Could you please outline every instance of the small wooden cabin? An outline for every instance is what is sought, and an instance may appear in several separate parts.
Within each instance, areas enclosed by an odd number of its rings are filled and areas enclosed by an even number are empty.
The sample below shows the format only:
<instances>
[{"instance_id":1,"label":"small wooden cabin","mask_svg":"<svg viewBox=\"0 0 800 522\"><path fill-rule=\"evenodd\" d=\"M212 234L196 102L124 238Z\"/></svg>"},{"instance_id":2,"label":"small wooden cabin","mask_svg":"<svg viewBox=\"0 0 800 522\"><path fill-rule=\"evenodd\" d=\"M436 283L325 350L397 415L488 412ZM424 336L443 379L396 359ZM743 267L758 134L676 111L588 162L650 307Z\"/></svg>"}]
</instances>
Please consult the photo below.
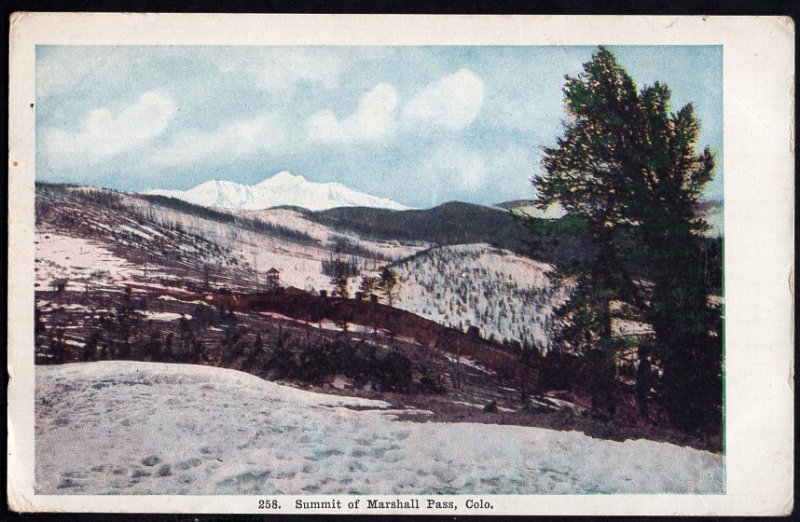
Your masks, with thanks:
<instances>
[{"instance_id":1,"label":"small wooden cabin","mask_svg":"<svg viewBox=\"0 0 800 522\"><path fill-rule=\"evenodd\" d=\"M280 271L274 267L271 267L267 272L267 285L269 289L275 289L280 288Z\"/></svg>"}]
</instances>

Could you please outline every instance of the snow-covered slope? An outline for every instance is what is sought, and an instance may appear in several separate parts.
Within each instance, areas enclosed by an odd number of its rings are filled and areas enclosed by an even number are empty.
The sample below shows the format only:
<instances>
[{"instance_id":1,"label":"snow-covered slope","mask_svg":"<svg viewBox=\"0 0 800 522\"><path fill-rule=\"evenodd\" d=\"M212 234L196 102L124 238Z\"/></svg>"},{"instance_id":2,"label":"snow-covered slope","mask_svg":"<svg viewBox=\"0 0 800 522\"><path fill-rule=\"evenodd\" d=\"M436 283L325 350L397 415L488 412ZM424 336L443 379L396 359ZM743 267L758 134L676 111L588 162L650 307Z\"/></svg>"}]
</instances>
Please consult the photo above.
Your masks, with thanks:
<instances>
[{"instance_id":1,"label":"snow-covered slope","mask_svg":"<svg viewBox=\"0 0 800 522\"><path fill-rule=\"evenodd\" d=\"M554 308L564 302L567 296L565 289L554 286L547 275L552 266L484 244L470 244L438 247L418 254L395 265L401 281L396 307L407 310L437 322L465 330L469 325L479 326L483 337L493 336L499 341L507 340L531 344L547 349L550 343L547 331Z\"/></svg>"},{"instance_id":2,"label":"snow-covered slope","mask_svg":"<svg viewBox=\"0 0 800 522\"><path fill-rule=\"evenodd\" d=\"M318 183L307 181L304 177L284 171L255 185L250 186L228 181L211 180L186 191L176 191L157 189L146 191L145 194L160 195L179 199L202 206L218 208L242 210L256 210L279 206L296 206L316 211L339 207L372 207L396 210L405 210L409 208L389 199L376 197L356 191L339 183Z\"/></svg>"},{"instance_id":3,"label":"snow-covered slope","mask_svg":"<svg viewBox=\"0 0 800 522\"><path fill-rule=\"evenodd\" d=\"M65 290L85 290L91 281L96 288L120 286L134 274L141 274L141 268L116 255L103 245L83 238L72 237L51 232L46 234L36 233L36 263L35 270L36 278L35 289L40 290L50 289L56 281L63 280L66 284Z\"/></svg>"},{"instance_id":4,"label":"snow-covered slope","mask_svg":"<svg viewBox=\"0 0 800 522\"><path fill-rule=\"evenodd\" d=\"M550 205L545 209L540 209L536 204L536 200L517 200L500 203L494 206L509 210L513 214L534 218L543 219L558 219L566 215L565 209L557 202Z\"/></svg>"},{"instance_id":5,"label":"snow-covered slope","mask_svg":"<svg viewBox=\"0 0 800 522\"><path fill-rule=\"evenodd\" d=\"M118 193L104 189L47 186L38 188L37 257L37 290L53 289L56 279L68 279L67 290L84 290L88 288L124 288L125 279L132 279L163 282L163 278L203 283L206 269L213 287L223 286L240 291L256 291L265 280L264 273L273 267L281 271L281 284L311 290L330 289L330 277L322 273L322 262L328 260L337 251L363 270L376 271L385 263L406 257L431 246L423 242L375 240L314 222L298 209L278 208L256 211L233 211L209 209L173 200L153 201L141 196Z\"/></svg>"},{"instance_id":6,"label":"snow-covered slope","mask_svg":"<svg viewBox=\"0 0 800 522\"><path fill-rule=\"evenodd\" d=\"M36 367L36 481L38 494L416 494L719 493L723 491L722 457L708 452L644 440L617 442L591 438L581 433L504 425L402 421L386 402L313 393L264 381L248 374L212 367L119 361Z\"/></svg>"}]
</instances>

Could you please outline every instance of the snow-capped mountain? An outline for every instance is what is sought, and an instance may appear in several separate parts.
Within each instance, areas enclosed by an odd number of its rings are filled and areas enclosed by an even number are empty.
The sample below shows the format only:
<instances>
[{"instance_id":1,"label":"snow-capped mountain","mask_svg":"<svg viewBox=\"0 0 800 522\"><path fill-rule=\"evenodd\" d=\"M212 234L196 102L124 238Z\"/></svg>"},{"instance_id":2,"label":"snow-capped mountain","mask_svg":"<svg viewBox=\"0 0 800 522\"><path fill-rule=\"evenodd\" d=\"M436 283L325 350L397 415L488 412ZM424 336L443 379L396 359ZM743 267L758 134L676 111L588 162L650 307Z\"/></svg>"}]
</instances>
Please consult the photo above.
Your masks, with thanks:
<instances>
[{"instance_id":1,"label":"snow-capped mountain","mask_svg":"<svg viewBox=\"0 0 800 522\"><path fill-rule=\"evenodd\" d=\"M390 199L377 197L357 191L337 182L323 183L310 182L302 176L283 171L255 185L246 185L228 181L212 180L185 191L155 189L144 192L145 194L160 195L179 199L202 206L237 210L257 210L279 206L296 206L316 211L339 207L371 207L395 210L405 210L409 208Z\"/></svg>"}]
</instances>

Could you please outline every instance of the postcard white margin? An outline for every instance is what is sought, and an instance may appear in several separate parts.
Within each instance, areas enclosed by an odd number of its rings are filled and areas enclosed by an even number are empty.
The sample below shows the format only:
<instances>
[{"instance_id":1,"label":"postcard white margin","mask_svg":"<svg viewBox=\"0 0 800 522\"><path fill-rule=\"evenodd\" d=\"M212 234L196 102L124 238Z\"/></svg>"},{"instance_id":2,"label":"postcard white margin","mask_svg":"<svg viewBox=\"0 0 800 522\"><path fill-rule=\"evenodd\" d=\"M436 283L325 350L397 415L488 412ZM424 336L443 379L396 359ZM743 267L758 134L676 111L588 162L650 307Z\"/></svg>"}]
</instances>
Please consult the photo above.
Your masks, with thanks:
<instances>
[{"instance_id":1,"label":"postcard white margin","mask_svg":"<svg viewBox=\"0 0 800 522\"><path fill-rule=\"evenodd\" d=\"M794 292L794 24L789 17L557 16L275 15L56 13L15 13L10 19L8 338L8 499L12 510L63 512L130 512L261 513L253 496L52 496L34 494L34 361L33 356L34 268L35 45L599 45L722 45L724 84L725 368L726 398L725 456L726 492L720 495L534 495L482 496L495 506L491 511L448 512L369 510L369 514L522 514L713 515L788 514L793 508L794 415L793 406L794 376L793 344ZM328 510L294 510L294 496L286 496L282 513L332 513ZM342 495L343 509L335 513L366 513L366 509L346 509L350 497ZM472 496L452 496L461 505Z\"/></svg>"}]
</instances>

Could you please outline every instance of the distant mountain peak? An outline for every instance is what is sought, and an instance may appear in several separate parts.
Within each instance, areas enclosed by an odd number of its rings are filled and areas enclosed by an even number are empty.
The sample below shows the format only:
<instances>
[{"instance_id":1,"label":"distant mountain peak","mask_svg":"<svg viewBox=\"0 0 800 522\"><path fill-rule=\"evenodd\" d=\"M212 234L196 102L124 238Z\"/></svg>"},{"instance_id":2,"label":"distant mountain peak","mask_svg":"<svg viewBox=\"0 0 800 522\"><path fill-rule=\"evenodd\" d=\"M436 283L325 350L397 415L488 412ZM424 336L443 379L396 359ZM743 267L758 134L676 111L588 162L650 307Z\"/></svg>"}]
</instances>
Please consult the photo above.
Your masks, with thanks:
<instances>
[{"instance_id":1,"label":"distant mountain peak","mask_svg":"<svg viewBox=\"0 0 800 522\"><path fill-rule=\"evenodd\" d=\"M259 210L279 206L296 206L316 211L339 207L360 207L383 208L393 210L406 210L410 208L389 199L377 197L354 190L340 183L318 183L306 180L302 175L296 175L286 171L282 171L252 186L224 180L210 180L185 191L156 189L145 191L145 194L161 195L178 199L202 206L238 210Z\"/></svg>"},{"instance_id":2,"label":"distant mountain peak","mask_svg":"<svg viewBox=\"0 0 800 522\"><path fill-rule=\"evenodd\" d=\"M265 179L259 183L254 186L256 187L263 186L267 186L278 183L302 183L308 181L301 175L295 175L288 171L281 171L273 176Z\"/></svg>"}]
</instances>

